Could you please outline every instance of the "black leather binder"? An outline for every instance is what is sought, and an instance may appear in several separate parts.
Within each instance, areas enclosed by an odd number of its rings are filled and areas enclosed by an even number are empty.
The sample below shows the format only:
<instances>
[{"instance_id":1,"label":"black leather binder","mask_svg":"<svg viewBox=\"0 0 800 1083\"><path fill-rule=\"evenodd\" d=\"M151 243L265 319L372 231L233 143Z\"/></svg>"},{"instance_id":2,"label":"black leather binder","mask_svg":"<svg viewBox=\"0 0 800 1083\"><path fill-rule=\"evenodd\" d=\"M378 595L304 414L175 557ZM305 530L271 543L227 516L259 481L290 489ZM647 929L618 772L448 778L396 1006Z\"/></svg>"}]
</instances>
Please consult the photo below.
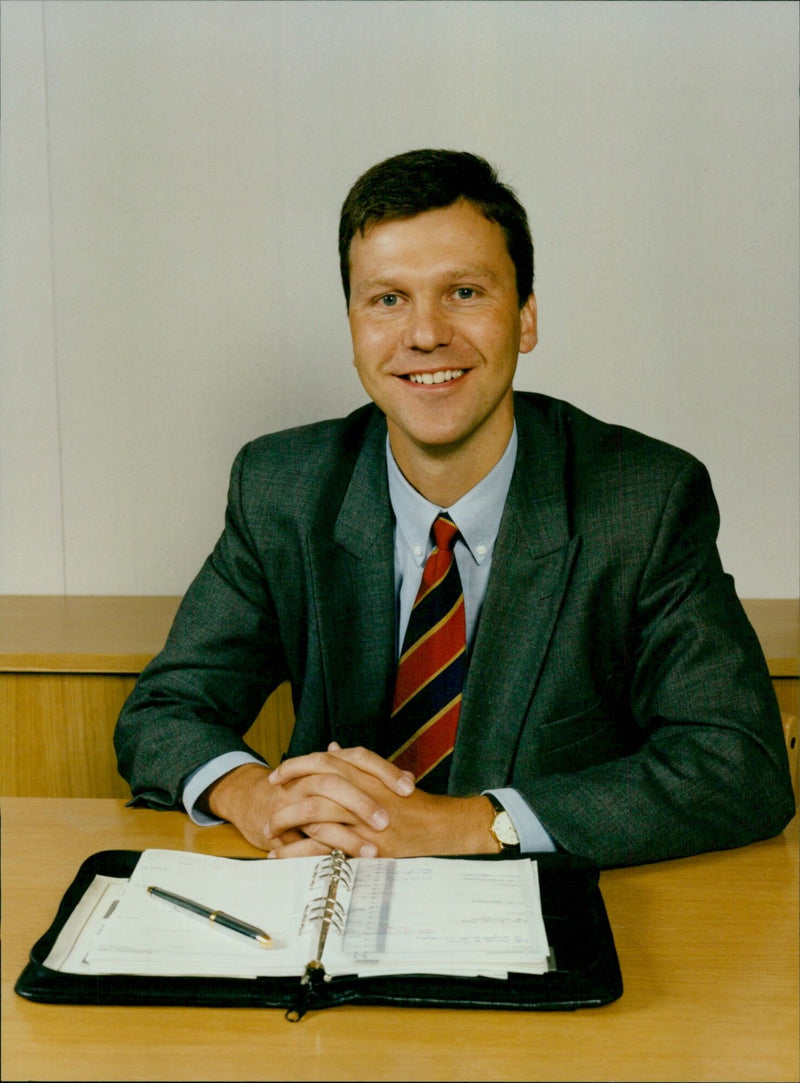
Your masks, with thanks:
<instances>
[{"instance_id":1,"label":"black leather binder","mask_svg":"<svg viewBox=\"0 0 800 1083\"><path fill-rule=\"evenodd\" d=\"M591 862L564 854L535 854L538 865L541 901L548 938L555 960L555 968L538 975L510 974L507 979L450 977L430 975L322 978L306 984L298 1001L301 978L234 978L158 977L114 974L86 976L51 970L43 965L61 929L96 874L128 878L140 856L139 851L113 850L96 853L86 860L62 900L52 925L31 949L30 960L14 987L19 995L38 1002L85 1004L218 1006L283 1008L289 1017L300 1018L306 1011L346 1004L529 1010L569 1010L606 1005L622 995L622 979L612 933L599 887L599 872ZM501 854L475 860L505 860Z\"/></svg>"}]
</instances>

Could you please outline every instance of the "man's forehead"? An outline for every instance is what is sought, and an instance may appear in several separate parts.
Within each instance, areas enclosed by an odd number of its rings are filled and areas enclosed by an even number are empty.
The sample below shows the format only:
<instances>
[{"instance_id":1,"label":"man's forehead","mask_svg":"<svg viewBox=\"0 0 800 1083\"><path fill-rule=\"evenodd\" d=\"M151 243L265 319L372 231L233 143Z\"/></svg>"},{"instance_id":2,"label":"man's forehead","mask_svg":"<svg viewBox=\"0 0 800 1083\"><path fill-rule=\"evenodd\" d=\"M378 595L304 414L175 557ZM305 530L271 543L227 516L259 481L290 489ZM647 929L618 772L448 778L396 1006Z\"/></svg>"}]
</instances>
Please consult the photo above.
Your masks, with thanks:
<instances>
[{"instance_id":1,"label":"man's forehead","mask_svg":"<svg viewBox=\"0 0 800 1083\"><path fill-rule=\"evenodd\" d=\"M354 236L350 245L351 266L353 257L371 264L391 263L397 260L416 262L448 264L453 271L462 269L481 270L486 273L496 274L495 261L507 253L506 239L501 227L477 212L460 210L454 213L455 207L440 210L426 211L411 217L387 219L368 225L365 231Z\"/></svg>"},{"instance_id":2,"label":"man's forehead","mask_svg":"<svg viewBox=\"0 0 800 1083\"><path fill-rule=\"evenodd\" d=\"M450 266L446 264L435 268L428 263L419 269L433 271L439 276L452 282L469 281L476 283L485 282L497 282L500 276L490 267L479 264L473 264L458 266ZM357 289L363 291L396 285L396 279L409 269L398 264L395 268L387 268L386 272L360 279L357 284Z\"/></svg>"}]
</instances>

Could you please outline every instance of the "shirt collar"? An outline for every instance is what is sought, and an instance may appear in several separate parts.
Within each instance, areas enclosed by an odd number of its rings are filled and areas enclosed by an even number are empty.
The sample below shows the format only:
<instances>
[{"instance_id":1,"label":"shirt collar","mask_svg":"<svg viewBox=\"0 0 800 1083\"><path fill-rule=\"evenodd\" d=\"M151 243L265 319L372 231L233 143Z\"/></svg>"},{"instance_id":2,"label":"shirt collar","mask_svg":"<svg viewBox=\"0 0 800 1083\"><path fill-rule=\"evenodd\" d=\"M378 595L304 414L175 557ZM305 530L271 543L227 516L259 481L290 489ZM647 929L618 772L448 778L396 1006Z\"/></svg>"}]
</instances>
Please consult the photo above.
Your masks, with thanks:
<instances>
[{"instance_id":1,"label":"shirt collar","mask_svg":"<svg viewBox=\"0 0 800 1083\"><path fill-rule=\"evenodd\" d=\"M416 563L421 566L431 548L430 536L433 523L440 511L447 511L457 525L463 540L476 563L480 565L493 551L516 459L517 445L517 432L515 424L507 446L499 461L485 477L448 509L443 509L424 498L406 479L396 464L387 436L386 453L390 499L399 530L403 536Z\"/></svg>"}]
</instances>

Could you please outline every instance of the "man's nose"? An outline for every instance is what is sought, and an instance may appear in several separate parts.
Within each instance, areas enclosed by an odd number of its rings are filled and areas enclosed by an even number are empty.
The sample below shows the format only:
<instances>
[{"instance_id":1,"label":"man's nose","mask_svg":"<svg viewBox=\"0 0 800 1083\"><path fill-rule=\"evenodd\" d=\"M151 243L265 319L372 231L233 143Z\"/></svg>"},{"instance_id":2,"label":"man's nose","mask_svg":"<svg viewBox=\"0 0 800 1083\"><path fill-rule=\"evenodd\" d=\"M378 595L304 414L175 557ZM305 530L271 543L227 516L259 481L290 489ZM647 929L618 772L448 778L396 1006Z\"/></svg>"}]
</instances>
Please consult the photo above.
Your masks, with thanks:
<instances>
[{"instance_id":1,"label":"man's nose","mask_svg":"<svg viewBox=\"0 0 800 1083\"><path fill-rule=\"evenodd\" d=\"M447 313L436 302L422 302L411 305L406 328L405 343L407 348L430 352L451 342L453 334L452 326Z\"/></svg>"}]
</instances>

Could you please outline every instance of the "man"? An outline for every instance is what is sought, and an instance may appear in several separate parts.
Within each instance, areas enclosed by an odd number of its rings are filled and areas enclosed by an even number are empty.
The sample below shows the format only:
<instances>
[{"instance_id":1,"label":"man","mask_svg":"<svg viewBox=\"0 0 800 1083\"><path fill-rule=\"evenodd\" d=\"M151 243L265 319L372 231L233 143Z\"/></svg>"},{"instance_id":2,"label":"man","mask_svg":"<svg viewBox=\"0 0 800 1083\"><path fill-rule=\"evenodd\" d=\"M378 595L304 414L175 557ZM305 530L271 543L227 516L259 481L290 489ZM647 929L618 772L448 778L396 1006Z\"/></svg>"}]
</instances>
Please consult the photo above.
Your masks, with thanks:
<instances>
[{"instance_id":1,"label":"man","mask_svg":"<svg viewBox=\"0 0 800 1083\"><path fill-rule=\"evenodd\" d=\"M537 329L532 246L524 209L483 160L464 153L418 150L379 163L357 181L341 209L340 256L356 369L372 403L346 418L263 437L244 448L233 467L225 531L184 599L164 651L145 669L120 718L116 738L121 773L131 782L135 802L170 808L182 803L199 822L226 819L271 856L310 855L337 847L362 857L564 849L609 867L740 845L778 833L793 815L794 806L778 712L763 657L716 552L717 512L706 470L690 455L626 429L601 423L563 402L512 391L518 355L535 349ZM403 642L423 607L417 597L455 584L448 614L431 627L455 643L441 669L455 682L434 721L412 718L409 736L397 722L410 662L431 646L427 629L413 646ZM268 694L284 680L291 681L297 719L287 760L267 766L242 739ZM444 724L442 743L430 762L405 760Z\"/></svg>"}]
</instances>

